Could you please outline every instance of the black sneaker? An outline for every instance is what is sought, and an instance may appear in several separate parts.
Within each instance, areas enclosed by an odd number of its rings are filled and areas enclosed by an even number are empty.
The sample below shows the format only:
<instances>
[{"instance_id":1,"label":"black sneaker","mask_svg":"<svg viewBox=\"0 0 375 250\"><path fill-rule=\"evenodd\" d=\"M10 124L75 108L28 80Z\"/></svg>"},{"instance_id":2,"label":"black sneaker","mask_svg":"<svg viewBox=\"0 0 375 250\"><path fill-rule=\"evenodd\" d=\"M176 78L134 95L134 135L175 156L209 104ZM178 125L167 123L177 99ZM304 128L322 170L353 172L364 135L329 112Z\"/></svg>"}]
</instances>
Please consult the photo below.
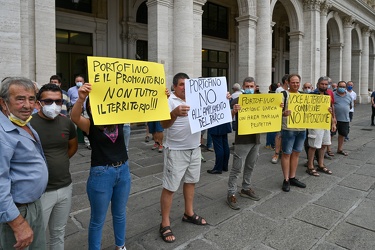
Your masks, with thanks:
<instances>
[{"instance_id":1,"label":"black sneaker","mask_svg":"<svg viewBox=\"0 0 375 250\"><path fill-rule=\"evenodd\" d=\"M289 179L290 185L302 188L306 188L306 184L303 183L298 180L299 179L293 178L291 178Z\"/></svg>"},{"instance_id":2,"label":"black sneaker","mask_svg":"<svg viewBox=\"0 0 375 250\"><path fill-rule=\"evenodd\" d=\"M282 190L285 192L289 192L290 190L290 182L285 180L283 181Z\"/></svg>"}]
</instances>

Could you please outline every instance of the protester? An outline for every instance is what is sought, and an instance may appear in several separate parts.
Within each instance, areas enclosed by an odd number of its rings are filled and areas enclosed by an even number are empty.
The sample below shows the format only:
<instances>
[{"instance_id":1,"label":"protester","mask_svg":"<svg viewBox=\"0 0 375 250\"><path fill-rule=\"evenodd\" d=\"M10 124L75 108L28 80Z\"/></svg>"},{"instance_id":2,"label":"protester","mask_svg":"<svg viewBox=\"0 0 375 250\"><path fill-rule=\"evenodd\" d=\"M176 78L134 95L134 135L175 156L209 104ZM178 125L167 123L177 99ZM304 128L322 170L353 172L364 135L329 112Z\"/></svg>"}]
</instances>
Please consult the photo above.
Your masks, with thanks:
<instances>
[{"instance_id":1,"label":"protester","mask_svg":"<svg viewBox=\"0 0 375 250\"><path fill-rule=\"evenodd\" d=\"M87 192L91 208L91 212L88 241L90 250L99 249L101 248L102 231L104 224L109 204L111 204L111 208L116 249L126 249L125 244L126 222L126 206L130 192L131 178L128 162L128 157L125 145L123 130L123 124L107 125L95 125L92 116L90 102L88 96L91 90L91 84L87 83L80 87L78 92L79 96L75 104L72 109L71 116L72 121L87 135L92 147L90 175L87 184ZM82 108L87 97L86 106L89 118L81 117Z\"/></svg>"},{"instance_id":2,"label":"protester","mask_svg":"<svg viewBox=\"0 0 375 250\"><path fill-rule=\"evenodd\" d=\"M43 223L42 209L40 199L46 188L48 179L48 170L38 134L29 124L36 100L36 95L33 82L28 79L20 77L9 77L2 81L0 89L0 151L1 153L0 162L0 239L1 245L4 250L13 249L46 249L45 229Z\"/></svg>"},{"instance_id":3,"label":"protester","mask_svg":"<svg viewBox=\"0 0 375 250\"><path fill-rule=\"evenodd\" d=\"M350 93L350 95L352 99L351 108L349 114L350 122L352 122L354 114L354 109L356 105L357 95L355 91L353 90L354 84L352 81L348 81L347 83L346 90L349 95ZM349 139L348 135L347 134L344 141L348 141Z\"/></svg>"},{"instance_id":4,"label":"protester","mask_svg":"<svg viewBox=\"0 0 375 250\"><path fill-rule=\"evenodd\" d=\"M282 142L281 135L281 131L277 132L275 139L275 152L271 159L271 161L273 164L277 164L281 153L281 146ZM289 75L287 74L285 75L284 75L282 79L282 83L283 85L277 88L275 92L276 93L280 93L283 91L288 90L288 85L287 80Z\"/></svg>"},{"instance_id":5,"label":"protester","mask_svg":"<svg viewBox=\"0 0 375 250\"><path fill-rule=\"evenodd\" d=\"M159 153L162 153L163 151L163 132L164 130L160 123L160 121L150 121L152 122L147 122L148 130L152 135L154 142L154 144L151 149L153 150L157 149Z\"/></svg>"},{"instance_id":6,"label":"protester","mask_svg":"<svg viewBox=\"0 0 375 250\"><path fill-rule=\"evenodd\" d=\"M372 109L371 122L371 126L375 126L374 122L375 114L375 90L373 93L372 91L371 98L371 105Z\"/></svg>"},{"instance_id":7,"label":"protester","mask_svg":"<svg viewBox=\"0 0 375 250\"><path fill-rule=\"evenodd\" d=\"M346 90L347 87L345 81L339 81L337 91L335 91L335 100L334 104L335 116L337 121L338 143L337 153L346 156L349 154L343 150L344 140L349 133L350 111L352 108L352 98L350 94Z\"/></svg>"},{"instance_id":8,"label":"protester","mask_svg":"<svg viewBox=\"0 0 375 250\"><path fill-rule=\"evenodd\" d=\"M63 102L61 110L61 114L65 115L66 116L68 115L71 103L70 104L70 99L66 91L64 90L62 90L63 98ZM56 75L52 75L50 78L50 83L53 84L54 84L61 88L61 85L62 81L60 76Z\"/></svg>"},{"instance_id":9,"label":"protester","mask_svg":"<svg viewBox=\"0 0 375 250\"><path fill-rule=\"evenodd\" d=\"M48 167L48 182L46 192L42 195L41 200L43 212L44 227L49 229L49 249L64 250L64 245L65 227L70 213L72 198L72 179L69 170L70 163L69 160L76 152L78 147L77 135L75 127L72 121L68 118L60 114L63 102L63 96L60 87L54 84L45 84L39 91L37 95L37 106L39 106L39 112L33 115L30 123L39 134Z\"/></svg>"},{"instance_id":10,"label":"protester","mask_svg":"<svg viewBox=\"0 0 375 250\"><path fill-rule=\"evenodd\" d=\"M265 148L267 149L274 150L275 148L275 141L277 132L268 132L266 136L266 143ZM269 92L267 93L275 93L275 92L277 88L277 84L275 83L274 83L269 86Z\"/></svg>"},{"instance_id":11,"label":"protester","mask_svg":"<svg viewBox=\"0 0 375 250\"><path fill-rule=\"evenodd\" d=\"M294 112L288 109L288 100L291 93L295 94L299 94L299 90L301 78L298 74L290 74L288 78L288 82L289 90L286 91L287 95L284 101L284 107L282 115L283 115L281 136L282 140L282 149L283 153L281 159L281 165L284 177L284 180L282 186L282 190L286 192L290 192L290 186L294 186L302 188L306 188L306 185L297 179L295 177L299 159L300 152L301 152L303 147L306 135L306 129L294 129L288 127L288 116Z\"/></svg>"},{"instance_id":12,"label":"protester","mask_svg":"<svg viewBox=\"0 0 375 250\"><path fill-rule=\"evenodd\" d=\"M235 131L235 141L233 157L233 165L228 180L227 203L229 207L236 210L240 209L237 203L237 199L235 195L237 188L237 180L242 169L244 169L243 177L242 188L240 192L240 196L254 200L260 200L260 198L254 191L251 187L251 179L252 173L256 165L258 158L259 154L260 140L260 135L258 134L238 135L238 129L234 129ZM255 81L253 77L246 77L243 81L243 86L244 94L254 94L255 90ZM232 116L236 116L236 120L238 120L238 112L241 108L240 104L238 104L238 98L231 101L232 109Z\"/></svg>"},{"instance_id":13,"label":"protester","mask_svg":"<svg viewBox=\"0 0 375 250\"><path fill-rule=\"evenodd\" d=\"M194 213L193 205L195 185L199 180L200 176L201 162L201 156L200 141L201 131L191 134L190 130L190 126L188 118L188 113L190 106L186 105L185 94L185 79L189 79L188 75L184 73L179 73L174 76L173 81L174 93L171 94L168 100L171 119L163 121L161 121L161 125L166 129L166 136L164 156L163 187L160 200L162 220L159 231L160 235L165 242L170 243L174 242L176 238L173 233L170 226L170 214L174 193L178 190L181 180L183 180L183 191L185 203L185 210L182 221L200 225L207 225L206 220Z\"/></svg>"},{"instance_id":14,"label":"protester","mask_svg":"<svg viewBox=\"0 0 375 250\"><path fill-rule=\"evenodd\" d=\"M306 172L310 175L315 176L319 176L319 173L315 169L313 163L315 155L315 151L319 149L318 165L317 170L324 173L328 174L332 174L332 171L327 168L324 164L324 156L327 145L331 145L330 129L308 129L308 161L307 168ZM325 76L318 79L317 88L312 94L327 95L331 95L327 91L330 78ZM331 106L330 111L332 115L331 128L332 131L336 131L336 119L334 113L334 108L332 108L332 103L334 100L331 96Z\"/></svg>"},{"instance_id":15,"label":"protester","mask_svg":"<svg viewBox=\"0 0 375 250\"><path fill-rule=\"evenodd\" d=\"M208 133L211 135L214 147L215 155L215 164L213 169L211 170L207 170L208 173L213 174L222 174L222 171L227 172L228 170L228 164L230 155L230 151L228 141L228 133L231 133L231 128L230 123L226 123L210 128L209 127Z\"/></svg>"}]
</instances>

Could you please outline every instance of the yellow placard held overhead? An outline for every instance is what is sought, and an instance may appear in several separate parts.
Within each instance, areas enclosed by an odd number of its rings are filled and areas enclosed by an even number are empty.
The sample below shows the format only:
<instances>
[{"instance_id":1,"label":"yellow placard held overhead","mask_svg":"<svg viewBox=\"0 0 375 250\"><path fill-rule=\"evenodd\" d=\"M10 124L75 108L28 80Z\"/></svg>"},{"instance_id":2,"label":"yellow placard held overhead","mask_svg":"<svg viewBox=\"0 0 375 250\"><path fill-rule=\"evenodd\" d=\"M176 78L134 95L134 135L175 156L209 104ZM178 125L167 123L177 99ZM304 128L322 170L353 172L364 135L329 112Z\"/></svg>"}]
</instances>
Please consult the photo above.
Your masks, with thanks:
<instances>
[{"instance_id":1,"label":"yellow placard held overhead","mask_svg":"<svg viewBox=\"0 0 375 250\"><path fill-rule=\"evenodd\" d=\"M143 61L113 58L103 57L89 57L87 59L88 65L89 81L92 85L92 90L90 94L90 98L91 110L95 125L103 125L151 121L157 121L170 119L170 114L167 97L165 93L166 87L165 73L163 64Z\"/></svg>"},{"instance_id":2,"label":"yellow placard held overhead","mask_svg":"<svg viewBox=\"0 0 375 250\"><path fill-rule=\"evenodd\" d=\"M282 114L282 109L280 105L282 102L282 94L240 94L238 104L240 104L241 108L238 113L238 134L240 135L261 133L279 131L281 130Z\"/></svg>"},{"instance_id":3,"label":"yellow placard held overhead","mask_svg":"<svg viewBox=\"0 0 375 250\"><path fill-rule=\"evenodd\" d=\"M291 93L288 100L288 110L291 110L291 113L288 117L288 122L287 124L288 128L296 128L319 129L331 129L331 115L329 109L331 103L330 96L328 95L302 94L293 94Z\"/></svg>"}]
</instances>

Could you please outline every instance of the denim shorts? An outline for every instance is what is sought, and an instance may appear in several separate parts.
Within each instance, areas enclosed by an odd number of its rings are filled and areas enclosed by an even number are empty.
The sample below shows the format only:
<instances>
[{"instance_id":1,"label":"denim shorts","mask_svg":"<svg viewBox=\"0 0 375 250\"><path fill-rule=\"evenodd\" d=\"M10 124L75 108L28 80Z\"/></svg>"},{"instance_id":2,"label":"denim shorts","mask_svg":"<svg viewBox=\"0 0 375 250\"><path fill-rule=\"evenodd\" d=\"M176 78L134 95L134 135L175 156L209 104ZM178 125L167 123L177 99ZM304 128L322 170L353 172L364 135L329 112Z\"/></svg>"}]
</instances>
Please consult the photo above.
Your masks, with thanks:
<instances>
[{"instance_id":1,"label":"denim shorts","mask_svg":"<svg viewBox=\"0 0 375 250\"><path fill-rule=\"evenodd\" d=\"M155 121L153 122L147 122L148 130L149 128L149 133L154 134L152 133L159 132L163 132L164 130L162 126L161 125L160 121Z\"/></svg>"},{"instance_id":2,"label":"denim shorts","mask_svg":"<svg viewBox=\"0 0 375 250\"><path fill-rule=\"evenodd\" d=\"M292 151L297 152L301 152L304 145L304 143L306 136L306 132L305 130L301 131L283 130L281 132L282 144L282 148L283 154L288 154L288 155L292 153Z\"/></svg>"}]
</instances>

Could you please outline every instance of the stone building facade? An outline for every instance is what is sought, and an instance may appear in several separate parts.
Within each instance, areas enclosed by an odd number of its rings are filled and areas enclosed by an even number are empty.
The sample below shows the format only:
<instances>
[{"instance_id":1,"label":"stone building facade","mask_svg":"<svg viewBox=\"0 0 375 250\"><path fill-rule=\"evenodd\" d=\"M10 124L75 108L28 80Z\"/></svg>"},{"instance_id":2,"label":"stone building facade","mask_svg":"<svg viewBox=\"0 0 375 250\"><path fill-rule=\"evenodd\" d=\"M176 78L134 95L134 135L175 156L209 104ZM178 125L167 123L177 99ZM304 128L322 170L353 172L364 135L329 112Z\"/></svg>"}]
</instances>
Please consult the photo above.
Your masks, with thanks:
<instances>
[{"instance_id":1,"label":"stone building facade","mask_svg":"<svg viewBox=\"0 0 375 250\"><path fill-rule=\"evenodd\" d=\"M375 0L240 0L234 1L218 0L40 0L0 0L0 78L7 76L20 75L28 77L42 84L46 83L51 75L56 73L62 76L64 83L63 88L69 88L75 74L86 74L87 66L84 58L88 55L116 57L154 61L164 64L167 80L170 86L173 74L182 71L193 77L226 75L229 86L247 76L254 76L261 87L261 92L266 92L270 83L279 81L285 73L299 73L302 77L302 82L316 82L321 75L329 75L334 81L345 80L352 80L355 84L354 90L358 93L360 102L368 102L368 89L374 89L375 71Z\"/></svg>"}]
</instances>

